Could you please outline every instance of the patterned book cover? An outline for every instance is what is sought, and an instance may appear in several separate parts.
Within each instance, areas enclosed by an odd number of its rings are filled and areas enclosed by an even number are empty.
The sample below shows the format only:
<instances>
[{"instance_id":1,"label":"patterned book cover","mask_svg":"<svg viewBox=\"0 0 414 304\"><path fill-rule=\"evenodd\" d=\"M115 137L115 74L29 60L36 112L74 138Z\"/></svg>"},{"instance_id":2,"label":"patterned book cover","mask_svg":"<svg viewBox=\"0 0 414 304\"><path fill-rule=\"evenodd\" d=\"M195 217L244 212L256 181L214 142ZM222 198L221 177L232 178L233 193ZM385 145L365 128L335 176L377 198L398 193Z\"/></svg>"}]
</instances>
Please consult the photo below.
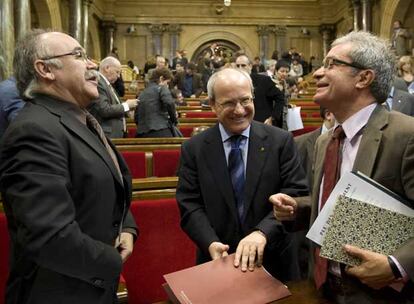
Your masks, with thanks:
<instances>
[{"instance_id":1,"label":"patterned book cover","mask_svg":"<svg viewBox=\"0 0 414 304\"><path fill-rule=\"evenodd\" d=\"M329 259L349 265L355 266L362 262L358 259L350 256L343 251L343 245L348 244L379 253L389 255L409 239L414 237L414 218L378 207L358 200L349 198L341 195L337 199L334 211L332 215L329 219L329 226L322 244L320 255Z\"/></svg>"}]
</instances>

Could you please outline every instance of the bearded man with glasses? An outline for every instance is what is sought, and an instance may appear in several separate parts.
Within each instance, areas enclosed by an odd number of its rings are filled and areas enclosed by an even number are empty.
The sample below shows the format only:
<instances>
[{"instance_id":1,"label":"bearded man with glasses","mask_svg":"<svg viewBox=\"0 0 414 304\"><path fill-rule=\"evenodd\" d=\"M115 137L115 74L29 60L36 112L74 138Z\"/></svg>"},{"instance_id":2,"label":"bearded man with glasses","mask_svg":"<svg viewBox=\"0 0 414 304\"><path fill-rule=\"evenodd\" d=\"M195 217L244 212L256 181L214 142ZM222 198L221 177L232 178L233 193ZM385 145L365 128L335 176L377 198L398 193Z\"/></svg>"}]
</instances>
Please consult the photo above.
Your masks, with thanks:
<instances>
[{"instance_id":1,"label":"bearded man with glasses","mask_svg":"<svg viewBox=\"0 0 414 304\"><path fill-rule=\"evenodd\" d=\"M299 274L296 255L292 247L292 240L280 223L272 216L272 207L268 200L269 196L275 192L281 192L294 196L302 196L308 193L305 174L300 165L297 151L291 134L281 129L254 121L253 85L249 74L240 69L226 69L212 74L207 87L210 104L218 119L218 124L186 141L182 147L177 192L176 196L181 212L181 227L197 245L197 264L223 257L235 252L234 265L243 271L252 271L263 264L269 272L284 281L298 278Z\"/></svg>"},{"instance_id":2,"label":"bearded man with glasses","mask_svg":"<svg viewBox=\"0 0 414 304\"><path fill-rule=\"evenodd\" d=\"M26 104L5 132L0 153L0 187L10 235L10 271L6 289L6 304L43 303L117 303L116 292L122 265L132 253L134 238L138 232L129 208L131 197L131 177L125 162L107 138L92 115L85 110L92 101L98 97L96 64L89 60L78 41L63 33L34 30L17 43L14 59L14 65L17 87Z\"/></svg>"}]
</instances>

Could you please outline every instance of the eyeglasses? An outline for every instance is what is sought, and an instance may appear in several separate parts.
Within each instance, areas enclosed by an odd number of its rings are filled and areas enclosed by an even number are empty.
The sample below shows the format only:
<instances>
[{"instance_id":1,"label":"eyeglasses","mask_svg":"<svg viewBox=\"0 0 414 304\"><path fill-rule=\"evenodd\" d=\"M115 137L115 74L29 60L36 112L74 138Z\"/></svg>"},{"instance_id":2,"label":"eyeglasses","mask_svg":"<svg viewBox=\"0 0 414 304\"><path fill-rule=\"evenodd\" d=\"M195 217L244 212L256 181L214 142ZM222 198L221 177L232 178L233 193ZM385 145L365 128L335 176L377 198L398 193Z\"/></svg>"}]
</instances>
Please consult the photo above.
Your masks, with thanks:
<instances>
[{"instance_id":1,"label":"eyeglasses","mask_svg":"<svg viewBox=\"0 0 414 304\"><path fill-rule=\"evenodd\" d=\"M217 104L225 109L234 110L237 106L239 104L244 108L251 104L253 100L253 97L249 97L242 100L235 103L236 102L229 101L222 103L217 103Z\"/></svg>"},{"instance_id":2,"label":"eyeglasses","mask_svg":"<svg viewBox=\"0 0 414 304\"><path fill-rule=\"evenodd\" d=\"M49 60L66 56L70 56L71 55L75 57L77 59L81 59L85 61L86 62L91 59L86 53L84 50L80 49L75 49L71 51L71 52L63 54L51 56L40 58L42 60Z\"/></svg>"},{"instance_id":3,"label":"eyeglasses","mask_svg":"<svg viewBox=\"0 0 414 304\"><path fill-rule=\"evenodd\" d=\"M247 64L236 64L236 67L239 68L244 68L248 66Z\"/></svg>"},{"instance_id":4,"label":"eyeglasses","mask_svg":"<svg viewBox=\"0 0 414 304\"><path fill-rule=\"evenodd\" d=\"M335 65L343 65L351 67L362 70L366 69L366 68L356 63L349 63L335 58L329 57L327 59L326 57L323 63L323 67L326 69L330 69Z\"/></svg>"}]
</instances>

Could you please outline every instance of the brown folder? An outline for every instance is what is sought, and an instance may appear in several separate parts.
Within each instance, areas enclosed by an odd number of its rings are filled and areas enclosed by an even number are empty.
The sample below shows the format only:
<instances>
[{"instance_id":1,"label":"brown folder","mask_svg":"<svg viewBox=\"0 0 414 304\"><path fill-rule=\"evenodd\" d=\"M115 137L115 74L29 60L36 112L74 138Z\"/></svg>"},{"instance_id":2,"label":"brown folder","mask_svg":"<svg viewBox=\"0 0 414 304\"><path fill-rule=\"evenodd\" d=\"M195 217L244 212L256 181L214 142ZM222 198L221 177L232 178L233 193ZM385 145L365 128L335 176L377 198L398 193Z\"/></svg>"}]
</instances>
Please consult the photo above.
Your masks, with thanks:
<instances>
[{"instance_id":1,"label":"brown folder","mask_svg":"<svg viewBox=\"0 0 414 304\"><path fill-rule=\"evenodd\" d=\"M192 267L187 269L164 275L165 280L176 299L169 295L170 298L173 302L178 300L182 304L235 304L260 304L269 303L291 295L287 287L278 280L271 276L263 267L257 268L252 272L242 272L240 269L233 266L234 254L227 257Z\"/></svg>"}]
</instances>

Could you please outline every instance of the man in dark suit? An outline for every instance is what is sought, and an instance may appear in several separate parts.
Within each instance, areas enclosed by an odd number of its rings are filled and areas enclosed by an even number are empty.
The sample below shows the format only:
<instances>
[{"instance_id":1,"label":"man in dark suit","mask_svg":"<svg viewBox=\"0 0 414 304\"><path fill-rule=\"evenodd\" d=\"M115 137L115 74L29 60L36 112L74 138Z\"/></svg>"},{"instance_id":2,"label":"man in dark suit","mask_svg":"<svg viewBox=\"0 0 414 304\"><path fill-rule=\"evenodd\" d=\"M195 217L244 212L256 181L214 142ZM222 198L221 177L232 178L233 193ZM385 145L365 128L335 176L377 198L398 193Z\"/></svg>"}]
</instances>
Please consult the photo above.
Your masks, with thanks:
<instances>
[{"instance_id":1,"label":"man in dark suit","mask_svg":"<svg viewBox=\"0 0 414 304\"><path fill-rule=\"evenodd\" d=\"M19 111L24 105L24 103L19 94L17 90L15 79L16 78L12 77L0 83L0 140L3 135L10 122L16 117Z\"/></svg>"},{"instance_id":2,"label":"man in dark suit","mask_svg":"<svg viewBox=\"0 0 414 304\"><path fill-rule=\"evenodd\" d=\"M94 101L88 108L89 112L94 116L101 125L106 135L111 138L122 138L126 133L126 121L125 117L127 113L135 108L137 104L137 99L129 99L125 102L121 102L112 85L120 76L121 68L120 62L114 57L107 57L101 61L99 69L100 73L98 85L99 98Z\"/></svg>"},{"instance_id":3,"label":"man in dark suit","mask_svg":"<svg viewBox=\"0 0 414 304\"><path fill-rule=\"evenodd\" d=\"M200 74L196 73L196 66L192 63L188 63L185 67L185 73L177 73L174 78L172 85L177 87L182 93L184 97L199 97L203 90L203 85L202 80Z\"/></svg>"},{"instance_id":4,"label":"man in dark suit","mask_svg":"<svg viewBox=\"0 0 414 304\"><path fill-rule=\"evenodd\" d=\"M177 199L181 213L181 227L198 246L197 263L201 263L236 252L234 265L244 271L248 269L252 271L264 261L264 266L273 274L283 280L298 278L298 267L294 264L295 256L291 249L291 237L287 235L279 222L272 218L272 208L268 201L269 196L276 190L294 196L306 194L307 190L305 174L301 168L291 134L283 130L254 121L253 87L250 77L245 71L237 69L224 69L212 75L208 83L208 93L211 107L218 117L218 124L185 142L182 147L177 194ZM238 167L234 162L234 152L238 152ZM239 148L233 146L235 140L239 140Z\"/></svg>"},{"instance_id":5,"label":"man in dark suit","mask_svg":"<svg viewBox=\"0 0 414 304\"><path fill-rule=\"evenodd\" d=\"M397 89L393 86L385 103L385 105L387 109L397 111L410 116L414 116L414 96L407 92L402 90Z\"/></svg>"},{"instance_id":6,"label":"man in dark suit","mask_svg":"<svg viewBox=\"0 0 414 304\"><path fill-rule=\"evenodd\" d=\"M285 103L285 98L283 93L277 88L272 80L268 76L252 73L252 65L250 59L245 55L241 55L236 58L236 66L246 71L250 76L253 82L254 90L254 101L255 111L254 120L264 122L271 117L275 125L282 128L282 121L283 107Z\"/></svg>"},{"instance_id":7,"label":"man in dark suit","mask_svg":"<svg viewBox=\"0 0 414 304\"><path fill-rule=\"evenodd\" d=\"M98 97L96 64L89 60L84 50L76 40L63 33L34 30L17 43L14 59L14 66L17 84L20 93L29 100L6 131L0 152L0 187L10 235L10 270L6 292L6 304L45 303L116 303L117 284L123 264L132 252L134 236L138 234L129 208L131 197L131 176L123 159L103 133L97 122L85 109L92 100Z\"/></svg>"},{"instance_id":8,"label":"man in dark suit","mask_svg":"<svg viewBox=\"0 0 414 304\"><path fill-rule=\"evenodd\" d=\"M380 104L387 98L393 79L395 59L386 42L367 32L352 32L334 41L322 67L314 73L317 88L314 100L322 106L328 108L335 116L337 123L331 131L318 138L315 148L314 179L312 193L311 210L304 200L298 201L283 194L273 195L270 200L274 205L276 218L286 223L286 227L303 226L306 222L306 213L310 211L310 224L314 221L323 205L321 198L325 193L328 168L333 159L324 156L329 154L335 141L333 135L342 129L344 138L340 142L342 160L337 168L339 174L351 171L359 171L401 196L409 207L414 208L414 118L393 111L389 112ZM346 253L361 259L362 263L358 266L344 268L332 261L328 261L327 268L323 266L323 260L317 257L317 249L311 253L311 266L315 271L315 282L338 303L412 303L414 290L413 286L414 276L414 239L410 239L388 256L348 245L343 246ZM397 292L387 286L396 282L405 284L402 292Z\"/></svg>"}]
</instances>

